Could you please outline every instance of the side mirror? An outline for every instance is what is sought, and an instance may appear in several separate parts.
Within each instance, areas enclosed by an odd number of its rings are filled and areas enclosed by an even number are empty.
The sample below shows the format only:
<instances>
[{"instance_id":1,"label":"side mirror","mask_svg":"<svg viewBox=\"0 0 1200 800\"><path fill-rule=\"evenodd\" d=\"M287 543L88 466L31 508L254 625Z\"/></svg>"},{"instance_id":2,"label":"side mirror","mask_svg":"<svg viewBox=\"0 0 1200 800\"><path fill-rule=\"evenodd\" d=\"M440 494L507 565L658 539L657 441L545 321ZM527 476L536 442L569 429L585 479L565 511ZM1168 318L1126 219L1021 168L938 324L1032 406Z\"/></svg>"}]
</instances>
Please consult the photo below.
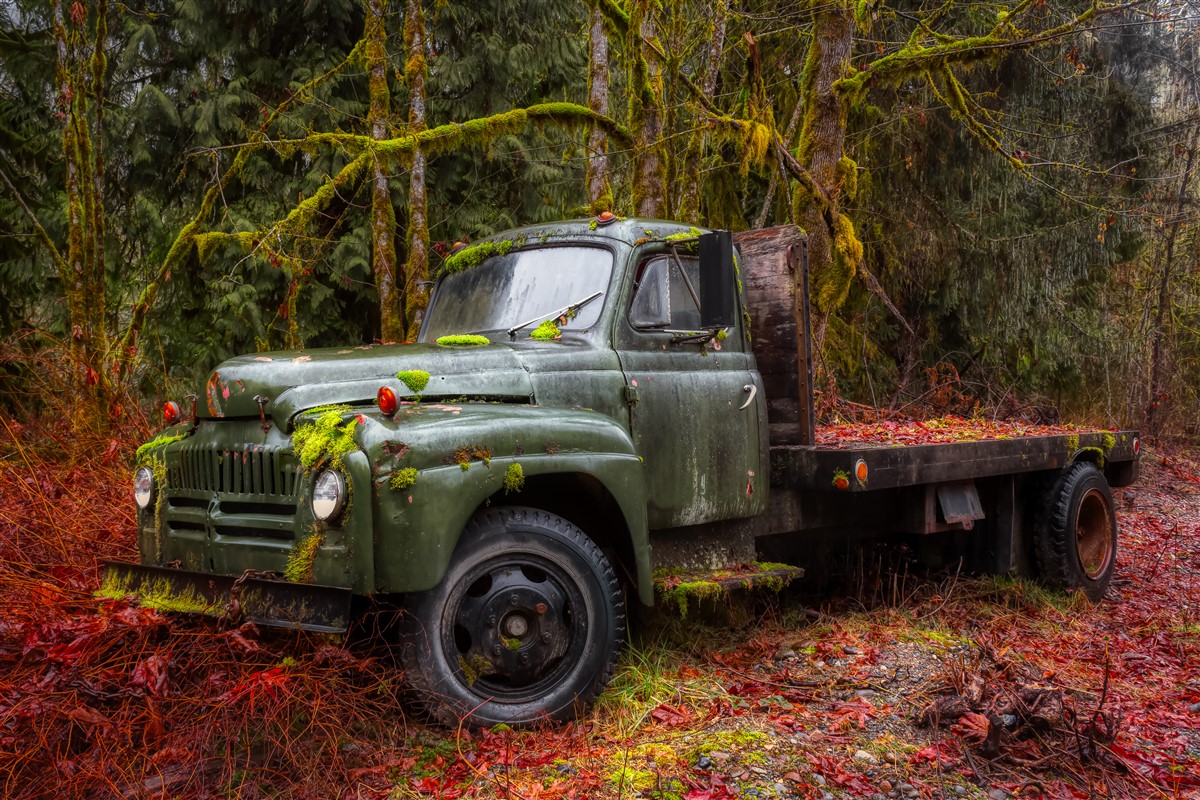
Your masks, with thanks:
<instances>
[{"instance_id":1,"label":"side mirror","mask_svg":"<svg viewBox=\"0 0 1200 800\"><path fill-rule=\"evenodd\" d=\"M731 327L736 321L734 288L735 282L732 237L730 231L716 231L699 236L699 277L700 313L701 327L707 329Z\"/></svg>"},{"instance_id":2,"label":"side mirror","mask_svg":"<svg viewBox=\"0 0 1200 800\"><path fill-rule=\"evenodd\" d=\"M668 263L664 258L649 262L643 272L630 308L629 315L630 324L636 328L665 328L671 323L670 287Z\"/></svg>"}]
</instances>

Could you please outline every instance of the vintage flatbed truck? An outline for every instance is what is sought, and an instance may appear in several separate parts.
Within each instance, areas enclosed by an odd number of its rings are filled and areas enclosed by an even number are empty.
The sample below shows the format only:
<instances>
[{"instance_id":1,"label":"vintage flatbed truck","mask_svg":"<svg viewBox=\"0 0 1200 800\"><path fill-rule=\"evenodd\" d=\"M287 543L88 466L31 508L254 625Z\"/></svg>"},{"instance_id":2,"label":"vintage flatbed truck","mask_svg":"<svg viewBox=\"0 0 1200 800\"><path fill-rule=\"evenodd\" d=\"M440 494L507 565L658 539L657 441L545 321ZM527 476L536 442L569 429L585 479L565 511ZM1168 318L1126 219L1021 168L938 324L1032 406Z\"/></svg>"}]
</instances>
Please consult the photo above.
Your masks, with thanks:
<instances>
[{"instance_id":1,"label":"vintage flatbed truck","mask_svg":"<svg viewBox=\"0 0 1200 800\"><path fill-rule=\"evenodd\" d=\"M212 372L204 397L185 410L167 403L168 429L139 450L134 490L141 564L106 563L101 594L139 597L145 605L325 631L345 631L352 596L402 600L401 648L407 676L437 717L480 724L572 718L604 689L626 632L625 590L650 605L654 569L680 565L695 569L754 561L757 542L803 542L812 531L950 534L973 542L978 567L998 572L1033 571L1052 586L1081 589L1096 601L1107 589L1116 559L1117 529L1110 489L1136 479L1138 444L1135 431L1102 431L908 447L871 446L820 447L814 444L804 236L793 227L754 231L732 237L669 222L602 217L531 227L482 241L449 255L416 343L254 354L231 359Z\"/></svg>"}]
</instances>

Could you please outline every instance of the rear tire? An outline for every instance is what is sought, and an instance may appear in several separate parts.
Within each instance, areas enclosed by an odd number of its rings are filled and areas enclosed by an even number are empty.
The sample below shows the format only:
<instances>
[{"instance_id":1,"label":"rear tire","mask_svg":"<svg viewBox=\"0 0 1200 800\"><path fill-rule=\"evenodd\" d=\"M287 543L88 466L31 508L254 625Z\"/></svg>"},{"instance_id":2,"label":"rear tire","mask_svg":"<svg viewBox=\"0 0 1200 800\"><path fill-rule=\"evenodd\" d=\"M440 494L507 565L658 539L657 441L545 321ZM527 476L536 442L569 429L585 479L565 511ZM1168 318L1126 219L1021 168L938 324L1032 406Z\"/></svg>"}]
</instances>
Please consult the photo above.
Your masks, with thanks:
<instances>
[{"instance_id":1,"label":"rear tire","mask_svg":"<svg viewBox=\"0 0 1200 800\"><path fill-rule=\"evenodd\" d=\"M1064 470L1046 495L1042 513L1035 523L1035 547L1040 576L1047 585L1061 590L1081 589L1091 602L1098 602L1104 597L1114 573L1117 550L1117 523L1110 489L1102 472L1091 462L1079 462Z\"/></svg>"},{"instance_id":2,"label":"rear tire","mask_svg":"<svg viewBox=\"0 0 1200 800\"><path fill-rule=\"evenodd\" d=\"M408 680L431 713L444 723L482 726L573 720L597 698L611 677L625 630L625 611L619 582L603 553L577 526L558 516L532 508L504 507L478 513L467 525L444 578L436 588L414 596L405 617L401 654Z\"/></svg>"}]
</instances>

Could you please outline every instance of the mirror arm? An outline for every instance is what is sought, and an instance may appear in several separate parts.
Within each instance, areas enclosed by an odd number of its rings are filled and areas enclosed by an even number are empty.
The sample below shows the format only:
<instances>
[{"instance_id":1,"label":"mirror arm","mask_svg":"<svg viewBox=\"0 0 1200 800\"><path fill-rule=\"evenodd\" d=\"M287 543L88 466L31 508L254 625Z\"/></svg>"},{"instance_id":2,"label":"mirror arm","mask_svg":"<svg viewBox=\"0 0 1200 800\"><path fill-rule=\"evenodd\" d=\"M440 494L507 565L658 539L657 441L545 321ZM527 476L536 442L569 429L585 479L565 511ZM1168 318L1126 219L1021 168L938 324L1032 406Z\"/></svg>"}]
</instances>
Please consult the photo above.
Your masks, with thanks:
<instances>
[{"instance_id":1,"label":"mirror arm","mask_svg":"<svg viewBox=\"0 0 1200 800\"><path fill-rule=\"evenodd\" d=\"M701 308L699 296L688 277L678 253L676 245L671 245L671 255L677 267L685 285L694 302L697 312Z\"/></svg>"}]
</instances>

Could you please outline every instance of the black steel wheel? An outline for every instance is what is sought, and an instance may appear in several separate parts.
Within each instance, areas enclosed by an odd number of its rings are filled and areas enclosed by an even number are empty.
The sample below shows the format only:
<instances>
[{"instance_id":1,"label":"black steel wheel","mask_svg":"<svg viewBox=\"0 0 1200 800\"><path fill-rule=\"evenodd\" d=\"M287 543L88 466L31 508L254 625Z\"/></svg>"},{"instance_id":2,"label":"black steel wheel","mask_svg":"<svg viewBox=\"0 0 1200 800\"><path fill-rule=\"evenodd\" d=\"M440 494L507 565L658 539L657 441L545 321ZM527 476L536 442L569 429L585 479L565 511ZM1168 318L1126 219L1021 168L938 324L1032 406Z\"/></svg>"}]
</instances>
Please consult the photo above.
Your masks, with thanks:
<instances>
[{"instance_id":1,"label":"black steel wheel","mask_svg":"<svg viewBox=\"0 0 1200 800\"><path fill-rule=\"evenodd\" d=\"M463 720L474 726L572 720L595 699L610 679L625 631L625 613L619 583L604 554L577 526L562 518L533 508L503 507L478 513L468 525L457 546L447 574L436 588L414 596L407 610L402 653L407 679L434 715L450 725Z\"/></svg>"},{"instance_id":2,"label":"black steel wheel","mask_svg":"<svg viewBox=\"0 0 1200 800\"><path fill-rule=\"evenodd\" d=\"M1053 484L1046 498L1043 511L1035 525L1036 552L1041 578L1051 587L1063 589L1081 589L1092 602L1097 602L1104 597L1113 576L1117 551L1117 523L1110 489L1102 472L1091 462L1079 462L1066 469Z\"/></svg>"}]
</instances>

